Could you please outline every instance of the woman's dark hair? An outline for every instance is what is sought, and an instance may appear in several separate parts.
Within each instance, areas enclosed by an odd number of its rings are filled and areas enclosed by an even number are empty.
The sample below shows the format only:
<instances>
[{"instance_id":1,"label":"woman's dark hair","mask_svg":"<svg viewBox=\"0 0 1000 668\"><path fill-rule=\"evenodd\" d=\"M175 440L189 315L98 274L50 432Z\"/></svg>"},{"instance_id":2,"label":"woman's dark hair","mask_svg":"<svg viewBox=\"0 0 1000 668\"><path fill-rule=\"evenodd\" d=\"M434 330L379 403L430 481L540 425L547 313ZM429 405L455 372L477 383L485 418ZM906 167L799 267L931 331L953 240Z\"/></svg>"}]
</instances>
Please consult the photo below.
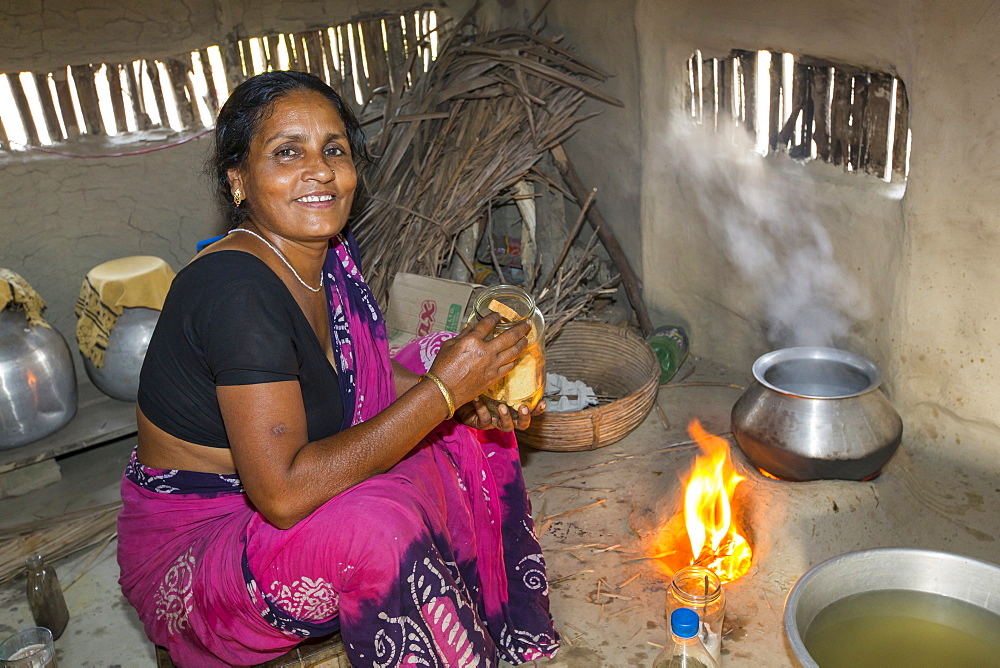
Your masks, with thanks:
<instances>
[{"instance_id":1,"label":"woman's dark hair","mask_svg":"<svg viewBox=\"0 0 1000 668\"><path fill-rule=\"evenodd\" d=\"M232 229L245 221L248 216L248 206L237 207L233 202L227 170L244 165L251 143L262 121L271 111L275 102L294 91L303 90L315 91L329 100L337 110L345 126L354 164L358 174L358 185L355 193L353 211L357 211L367 194L373 161L367 147L366 135L354 113L337 92L314 75L292 71L272 71L249 78L235 88L219 112L216 124L214 152L208 161L207 170L213 178L216 197Z\"/></svg>"}]
</instances>

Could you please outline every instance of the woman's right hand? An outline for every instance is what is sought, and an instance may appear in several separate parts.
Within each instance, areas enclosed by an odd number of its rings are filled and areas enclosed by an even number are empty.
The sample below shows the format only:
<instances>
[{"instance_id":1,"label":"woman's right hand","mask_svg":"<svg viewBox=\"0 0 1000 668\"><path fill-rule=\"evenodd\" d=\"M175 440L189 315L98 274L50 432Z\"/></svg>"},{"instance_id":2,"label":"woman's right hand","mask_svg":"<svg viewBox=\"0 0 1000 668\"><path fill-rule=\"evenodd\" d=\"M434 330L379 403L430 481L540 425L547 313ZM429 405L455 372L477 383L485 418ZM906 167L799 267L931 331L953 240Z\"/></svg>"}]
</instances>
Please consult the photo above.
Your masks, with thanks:
<instances>
[{"instance_id":1,"label":"woman's right hand","mask_svg":"<svg viewBox=\"0 0 1000 668\"><path fill-rule=\"evenodd\" d=\"M530 330L529 322L521 322L494 337L489 338L501 320L499 315L492 313L473 326L468 327L457 336L444 342L429 371L438 377L451 392L456 406L461 406L473 400L514 368L514 362L527 345L527 335Z\"/></svg>"}]
</instances>

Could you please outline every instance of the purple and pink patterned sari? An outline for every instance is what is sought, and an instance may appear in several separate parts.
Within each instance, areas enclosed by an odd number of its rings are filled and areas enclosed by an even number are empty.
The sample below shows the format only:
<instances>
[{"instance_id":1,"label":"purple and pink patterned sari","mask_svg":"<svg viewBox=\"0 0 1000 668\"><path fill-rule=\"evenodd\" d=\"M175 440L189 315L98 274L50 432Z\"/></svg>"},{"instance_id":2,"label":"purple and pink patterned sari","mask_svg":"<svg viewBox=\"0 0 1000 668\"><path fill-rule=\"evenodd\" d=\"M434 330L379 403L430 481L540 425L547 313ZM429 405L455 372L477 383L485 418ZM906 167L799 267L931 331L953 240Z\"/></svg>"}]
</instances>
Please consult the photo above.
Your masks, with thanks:
<instances>
[{"instance_id":1,"label":"purple and pink patterned sari","mask_svg":"<svg viewBox=\"0 0 1000 668\"><path fill-rule=\"evenodd\" d=\"M514 664L555 655L559 642L548 609L548 589L541 549L535 537L515 439L511 433L475 430L450 420L438 426L396 466L339 494L289 530L276 529L251 505L237 476L147 468L133 457L121 481L124 504L118 523L122 591L138 612L150 640L167 648L179 666L253 665L277 657L306 638L321 637L340 630L349 659L354 667L416 665L442 667L492 667L501 659ZM324 268L346 428L372 417L396 399L383 318L356 264L357 251L349 235L331 248ZM396 356L396 361L417 373L425 371L448 335L437 334L411 343Z\"/></svg>"}]
</instances>

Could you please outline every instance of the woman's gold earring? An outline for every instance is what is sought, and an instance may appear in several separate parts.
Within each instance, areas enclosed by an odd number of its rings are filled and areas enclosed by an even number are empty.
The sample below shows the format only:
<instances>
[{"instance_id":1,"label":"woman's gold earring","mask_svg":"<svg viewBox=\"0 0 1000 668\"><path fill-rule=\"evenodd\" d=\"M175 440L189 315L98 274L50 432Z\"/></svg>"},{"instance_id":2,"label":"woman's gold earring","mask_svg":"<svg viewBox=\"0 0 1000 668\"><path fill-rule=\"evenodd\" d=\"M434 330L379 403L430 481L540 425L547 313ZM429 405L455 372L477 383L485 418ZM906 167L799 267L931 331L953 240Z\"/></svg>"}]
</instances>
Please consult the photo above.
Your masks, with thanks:
<instances>
[{"instance_id":1,"label":"woman's gold earring","mask_svg":"<svg viewBox=\"0 0 1000 668\"><path fill-rule=\"evenodd\" d=\"M240 189L236 189L233 195L233 200L236 207L239 207L243 200L243 195Z\"/></svg>"}]
</instances>

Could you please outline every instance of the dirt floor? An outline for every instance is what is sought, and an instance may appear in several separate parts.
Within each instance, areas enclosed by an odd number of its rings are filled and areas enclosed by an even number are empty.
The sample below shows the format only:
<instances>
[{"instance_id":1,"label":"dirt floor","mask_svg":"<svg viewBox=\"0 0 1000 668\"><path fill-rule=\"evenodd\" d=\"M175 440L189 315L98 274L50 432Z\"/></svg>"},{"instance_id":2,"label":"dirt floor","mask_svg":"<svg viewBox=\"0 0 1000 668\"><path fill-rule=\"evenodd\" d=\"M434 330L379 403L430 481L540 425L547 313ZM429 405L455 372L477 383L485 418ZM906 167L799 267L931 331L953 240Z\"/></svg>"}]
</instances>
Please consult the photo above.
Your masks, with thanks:
<instances>
[{"instance_id":1,"label":"dirt floor","mask_svg":"<svg viewBox=\"0 0 1000 668\"><path fill-rule=\"evenodd\" d=\"M556 659L534 662L538 667L648 666L667 638L664 608L668 572L659 560L648 558L664 525L679 511L680 490L699 448L688 443L687 423L697 417L708 431L730 439L730 410L741 391L722 384L746 385L749 377L691 357L678 374L684 385L662 388L657 399L663 414L655 410L625 439L598 450L573 453L522 449L525 475L547 563L552 611L564 643ZM810 483L788 483L767 479L749 467L736 448L733 461L747 479L737 488L738 518L745 523L755 551L750 573L725 587L728 602L722 666L797 666L782 628L782 606L794 581L816 563L848 551L879 546L905 546L944 550L1000 563L1000 517L993 511L1000 506L998 463L956 461L953 454L906 441L879 479L868 482L822 481ZM57 645L61 667L155 667L153 648L144 637L137 618L118 590L113 541L55 563L71 614L69 626ZM130 438L60 459L63 480L31 494L0 501L0 524L13 524L117 499L117 481L132 445ZM30 625L22 577L0 587L0 634Z\"/></svg>"}]
</instances>

